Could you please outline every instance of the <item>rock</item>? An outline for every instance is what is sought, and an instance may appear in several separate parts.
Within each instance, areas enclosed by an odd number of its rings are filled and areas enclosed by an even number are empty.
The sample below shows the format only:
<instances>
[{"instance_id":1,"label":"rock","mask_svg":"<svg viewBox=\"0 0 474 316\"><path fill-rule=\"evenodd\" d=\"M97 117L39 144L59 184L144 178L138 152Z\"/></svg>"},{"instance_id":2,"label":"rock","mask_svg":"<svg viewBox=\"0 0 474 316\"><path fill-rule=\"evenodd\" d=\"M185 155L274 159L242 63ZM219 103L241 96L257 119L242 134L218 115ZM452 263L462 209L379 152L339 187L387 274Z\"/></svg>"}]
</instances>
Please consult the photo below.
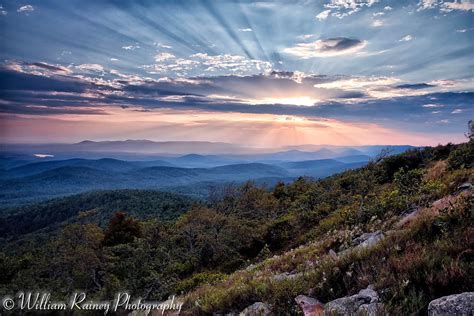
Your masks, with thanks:
<instances>
[{"instance_id":1,"label":"rock","mask_svg":"<svg viewBox=\"0 0 474 316\"><path fill-rule=\"evenodd\" d=\"M418 216L420 209L414 209L414 210L402 217L402 219L398 221L398 222L395 226L398 228L405 226L411 222Z\"/></svg>"},{"instance_id":2,"label":"rock","mask_svg":"<svg viewBox=\"0 0 474 316\"><path fill-rule=\"evenodd\" d=\"M296 303L299 305L303 312L305 316L323 316L324 314L324 304L323 304L316 299L314 298L303 295L300 295L295 298Z\"/></svg>"},{"instance_id":3,"label":"rock","mask_svg":"<svg viewBox=\"0 0 474 316\"><path fill-rule=\"evenodd\" d=\"M271 309L270 305L267 304L262 302L255 302L255 303L249 306L242 311L239 315L240 316L266 316L271 314Z\"/></svg>"},{"instance_id":4,"label":"rock","mask_svg":"<svg viewBox=\"0 0 474 316\"><path fill-rule=\"evenodd\" d=\"M352 248L347 248L349 249L342 250L337 253L338 257L344 256L355 251L358 251L363 249L370 248L374 246L383 239L385 238L385 234L381 231L375 231L377 232L369 233L365 233L358 237L352 240Z\"/></svg>"},{"instance_id":5,"label":"rock","mask_svg":"<svg viewBox=\"0 0 474 316\"><path fill-rule=\"evenodd\" d=\"M338 256L334 250L330 249L328 253L331 258L335 260L339 259L338 258Z\"/></svg>"},{"instance_id":6,"label":"rock","mask_svg":"<svg viewBox=\"0 0 474 316\"><path fill-rule=\"evenodd\" d=\"M372 285L367 288L362 290L357 294L337 299L327 303L324 310L326 314L327 313L331 315L333 314L340 315L351 315L362 314L370 316L374 316L379 314L384 306L379 302L379 297L376 291L373 290Z\"/></svg>"},{"instance_id":7,"label":"rock","mask_svg":"<svg viewBox=\"0 0 474 316\"><path fill-rule=\"evenodd\" d=\"M428 316L455 315L463 315L469 316L474 315L474 292L463 292L465 293L451 295L442 297L434 300L429 303L428 308Z\"/></svg>"},{"instance_id":8,"label":"rock","mask_svg":"<svg viewBox=\"0 0 474 316\"><path fill-rule=\"evenodd\" d=\"M359 307L357 313L358 315L373 316L384 315L384 305L381 303L371 303L369 304L364 304Z\"/></svg>"},{"instance_id":9,"label":"rock","mask_svg":"<svg viewBox=\"0 0 474 316\"><path fill-rule=\"evenodd\" d=\"M277 281L290 280L298 277L302 275L302 273L295 273L283 272L283 273L273 276L273 279Z\"/></svg>"},{"instance_id":10,"label":"rock","mask_svg":"<svg viewBox=\"0 0 474 316\"><path fill-rule=\"evenodd\" d=\"M470 190L474 189L474 186L469 182L465 182L467 183L464 183L459 186L458 186L457 190L459 191L463 191Z\"/></svg>"},{"instance_id":11,"label":"rock","mask_svg":"<svg viewBox=\"0 0 474 316\"><path fill-rule=\"evenodd\" d=\"M331 301L326 304L323 304L314 298L302 295L297 296L295 300L302 310L305 316L341 315L364 315L369 316L384 315L384 305L379 302L379 297L377 293L370 284L366 289L361 290L358 294L341 298Z\"/></svg>"},{"instance_id":12,"label":"rock","mask_svg":"<svg viewBox=\"0 0 474 316\"><path fill-rule=\"evenodd\" d=\"M365 233L360 236L356 238L351 242L359 249L371 247L378 243L378 242L384 238L384 233L380 230L372 233Z\"/></svg>"}]
</instances>

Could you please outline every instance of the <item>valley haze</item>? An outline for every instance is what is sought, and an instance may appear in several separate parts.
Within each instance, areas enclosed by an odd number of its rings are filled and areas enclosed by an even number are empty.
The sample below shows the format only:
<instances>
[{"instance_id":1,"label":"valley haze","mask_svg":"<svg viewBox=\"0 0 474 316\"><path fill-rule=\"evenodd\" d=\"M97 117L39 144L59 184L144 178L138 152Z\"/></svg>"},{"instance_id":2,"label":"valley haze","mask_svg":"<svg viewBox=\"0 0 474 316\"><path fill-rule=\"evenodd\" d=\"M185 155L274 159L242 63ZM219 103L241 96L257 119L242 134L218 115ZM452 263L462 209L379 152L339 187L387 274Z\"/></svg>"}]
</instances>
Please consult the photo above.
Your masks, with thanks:
<instances>
[{"instance_id":1,"label":"valley haze","mask_svg":"<svg viewBox=\"0 0 474 316\"><path fill-rule=\"evenodd\" d=\"M16 144L2 145L1 150L0 193L4 207L40 201L55 197L95 190L120 189L161 189L206 199L216 187L253 181L262 185L270 186L280 181L288 182L302 176L321 178L346 170L363 166L378 155L384 150L391 154L396 154L414 147L411 146L361 146L347 147L343 146L311 145L294 146L281 148L253 148L224 143L202 142L155 142L147 140L127 140L125 141L85 141L73 144Z\"/></svg>"}]
</instances>

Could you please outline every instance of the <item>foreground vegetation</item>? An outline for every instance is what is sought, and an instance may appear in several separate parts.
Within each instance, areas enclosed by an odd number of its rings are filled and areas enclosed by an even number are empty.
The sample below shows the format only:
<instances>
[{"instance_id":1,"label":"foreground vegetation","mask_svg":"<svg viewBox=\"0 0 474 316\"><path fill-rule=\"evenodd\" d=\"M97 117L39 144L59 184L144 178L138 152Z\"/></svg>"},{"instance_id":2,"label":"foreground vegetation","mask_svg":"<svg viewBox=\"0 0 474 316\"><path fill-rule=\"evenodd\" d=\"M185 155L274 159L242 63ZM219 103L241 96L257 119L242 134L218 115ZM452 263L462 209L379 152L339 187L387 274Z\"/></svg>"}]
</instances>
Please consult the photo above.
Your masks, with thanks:
<instances>
[{"instance_id":1,"label":"foreground vegetation","mask_svg":"<svg viewBox=\"0 0 474 316\"><path fill-rule=\"evenodd\" d=\"M5 246L0 258L0 293L12 293L21 289L50 289L57 297L66 296L75 289L83 289L96 298L111 297L117 291L127 289L134 295L149 299L163 299L177 293L187 300L187 312L194 314L239 311L256 301L269 302L276 314L300 314L294 300L295 296L302 294L310 295L324 302L354 293L372 283L381 295L387 311L394 314L423 313L429 301L440 296L472 290L474 272L473 255L474 237L472 189L460 191L460 185L473 181L474 142L411 150L403 154L380 158L359 169L345 172L319 181L301 178L289 184L280 183L270 190L248 183L239 187L228 186L216 193L212 202L195 204L177 219L153 217L140 220L121 212L114 215L106 228L95 220L83 221L71 220L49 235L44 245L27 241L14 248ZM372 248L343 255L334 254L351 248L352 240L365 232L383 231L387 237ZM85 211L72 216L84 218L94 213ZM417 214L409 221L399 222L413 212Z\"/></svg>"}]
</instances>

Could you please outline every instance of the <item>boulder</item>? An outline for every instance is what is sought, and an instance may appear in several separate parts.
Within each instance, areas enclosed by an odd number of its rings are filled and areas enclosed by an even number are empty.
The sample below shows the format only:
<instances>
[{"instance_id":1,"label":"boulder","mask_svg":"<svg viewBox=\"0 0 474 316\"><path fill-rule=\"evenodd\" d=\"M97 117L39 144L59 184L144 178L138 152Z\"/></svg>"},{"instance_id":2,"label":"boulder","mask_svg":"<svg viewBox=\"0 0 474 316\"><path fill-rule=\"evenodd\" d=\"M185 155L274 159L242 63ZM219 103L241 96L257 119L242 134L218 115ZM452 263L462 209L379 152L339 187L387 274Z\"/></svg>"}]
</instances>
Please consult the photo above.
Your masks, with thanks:
<instances>
[{"instance_id":1,"label":"boulder","mask_svg":"<svg viewBox=\"0 0 474 316\"><path fill-rule=\"evenodd\" d=\"M419 215L420 209L412 209L411 211L406 214L401 218L395 226L395 227L400 228L405 226L412 222L415 218Z\"/></svg>"},{"instance_id":2,"label":"boulder","mask_svg":"<svg viewBox=\"0 0 474 316\"><path fill-rule=\"evenodd\" d=\"M245 308L239 315L240 316L264 316L271 315L271 309L270 305L262 302L255 302L255 303Z\"/></svg>"},{"instance_id":3,"label":"boulder","mask_svg":"<svg viewBox=\"0 0 474 316\"><path fill-rule=\"evenodd\" d=\"M385 315L384 310L384 305L381 303L372 303L368 304L364 304L359 307L357 311L357 315L372 316Z\"/></svg>"},{"instance_id":4,"label":"boulder","mask_svg":"<svg viewBox=\"0 0 474 316\"><path fill-rule=\"evenodd\" d=\"M386 237L384 233L381 231L375 231L377 232L369 233L365 233L358 237L352 240L352 247L347 249L342 250L337 253L338 257L341 257L353 252L356 252L364 249L373 247L375 245Z\"/></svg>"},{"instance_id":5,"label":"boulder","mask_svg":"<svg viewBox=\"0 0 474 316\"><path fill-rule=\"evenodd\" d=\"M428 308L428 316L454 315L470 316L474 315L474 292L463 292L465 293L451 295L442 297L434 300L429 303Z\"/></svg>"},{"instance_id":6,"label":"boulder","mask_svg":"<svg viewBox=\"0 0 474 316\"><path fill-rule=\"evenodd\" d=\"M358 237L353 240L352 243L356 248L360 249L367 248L371 247L375 245L381 240L385 237L384 236L383 232L381 230L371 233L365 233Z\"/></svg>"},{"instance_id":7,"label":"boulder","mask_svg":"<svg viewBox=\"0 0 474 316\"><path fill-rule=\"evenodd\" d=\"M320 316L324 315L324 304L323 304L316 299L314 298L303 295L300 295L295 298L296 303L299 305L303 312L305 316Z\"/></svg>"},{"instance_id":8,"label":"boulder","mask_svg":"<svg viewBox=\"0 0 474 316\"><path fill-rule=\"evenodd\" d=\"M298 277L302 275L302 273L295 273L283 272L283 273L273 276L273 279L277 281L290 280Z\"/></svg>"},{"instance_id":9,"label":"boulder","mask_svg":"<svg viewBox=\"0 0 474 316\"><path fill-rule=\"evenodd\" d=\"M332 249L330 249L328 253L328 254L333 260L337 260L338 258L338 256L336 252Z\"/></svg>"},{"instance_id":10,"label":"boulder","mask_svg":"<svg viewBox=\"0 0 474 316\"><path fill-rule=\"evenodd\" d=\"M323 304L314 298L302 295L297 296L295 300L302 310L305 316L341 315L364 315L369 316L384 315L384 305L379 300L379 296L372 286L370 286L362 290L357 294L336 299L325 304Z\"/></svg>"},{"instance_id":11,"label":"boulder","mask_svg":"<svg viewBox=\"0 0 474 316\"><path fill-rule=\"evenodd\" d=\"M332 315L354 315L359 314L371 316L379 315L383 309L383 305L379 301L379 297L376 291L374 291L372 285L367 288L362 290L357 294L337 299L327 303L324 309L325 313Z\"/></svg>"},{"instance_id":12,"label":"boulder","mask_svg":"<svg viewBox=\"0 0 474 316\"><path fill-rule=\"evenodd\" d=\"M458 186L457 190L460 191L473 190L474 188L474 186L469 182L465 182L467 183L464 183L459 186Z\"/></svg>"}]
</instances>

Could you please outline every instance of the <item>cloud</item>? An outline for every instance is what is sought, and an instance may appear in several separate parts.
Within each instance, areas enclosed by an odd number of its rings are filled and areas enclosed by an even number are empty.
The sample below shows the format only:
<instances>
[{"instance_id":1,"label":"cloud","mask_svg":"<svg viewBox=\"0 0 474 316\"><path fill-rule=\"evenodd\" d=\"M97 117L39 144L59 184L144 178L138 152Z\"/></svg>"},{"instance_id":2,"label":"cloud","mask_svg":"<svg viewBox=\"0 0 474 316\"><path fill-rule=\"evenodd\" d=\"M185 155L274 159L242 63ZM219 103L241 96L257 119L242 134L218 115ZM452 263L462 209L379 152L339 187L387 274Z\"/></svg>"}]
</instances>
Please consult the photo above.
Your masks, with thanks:
<instances>
[{"instance_id":1,"label":"cloud","mask_svg":"<svg viewBox=\"0 0 474 316\"><path fill-rule=\"evenodd\" d=\"M468 11L474 11L474 2L471 0L455 0L451 1L437 0L421 0L418 4L418 11L429 9L433 9L438 8L443 12L450 12L455 10Z\"/></svg>"},{"instance_id":2,"label":"cloud","mask_svg":"<svg viewBox=\"0 0 474 316\"><path fill-rule=\"evenodd\" d=\"M366 100L373 98L383 98L401 96L407 95L409 93L398 91L394 85L400 82L400 79L392 77L379 77L375 76L369 77L353 77L343 76L326 82L314 84L314 88L333 89L347 91L357 91L364 94Z\"/></svg>"},{"instance_id":3,"label":"cloud","mask_svg":"<svg viewBox=\"0 0 474 316\"><path fill-rule=\"evenodd\" d=\"M390 11L394 9L390 6L385 6L384 9L386 11Z\"/></svg>"},{"instance_id":4,"label":"cloud","mask_svg":"<svg viewBox=\"0 0 474 316\"><path fill-rule=\"evenodd\" d=\"M18 12L26 12L24 13L32 12L34 11L34 7L31 5L23 5L25 6L21 6L17 11Z\"/></svg>"},{"instance_id":5,"label":"cloud","mask_svg":"<svg viewBox=\"0 0 474 316\"><path fill-rule=\"evenodd\" d=\"M458 114L464 112L462 109L455 109L450 113L453 114Z\"/></svg>"},{"instance_id":6,"label":"cloud","mask_svg":"<svg viewBox=\"0 0 474 316\"><path fill-rule=\"evenodd\" d=\"M425 108L441 108L445 106L440 104L435 104L429 103L427 104L423 104L422 107Z\"/></svg>"},{"instance_id":7,"label":"cloud","mask_svg":"<svg viewBox=\"0 0 474 316\"><path fill-rule=\"evenodd\" d=\"M361 40L342 37L335 38L321 39L311 43L300 43L293 47L283 49L283 52L294 55L301 58L305 59L319 57L330 57L343 55L353 53L359 51L367 45L367 42Z\"/></svg>"},{"instance_id":8,"label":"cloud","mask_svg":"<svg viewBox=\"0 0 474 316\"><path fill-rule=\"evenodd\" d=\"M272 69L272 63L255 59L250 59L244 56L227 54L215 55L210 55L206 53L198 53L190 55L188 58L179 58L169 53L160 53L155 56L155 65L144 65L143 68L151 73L168 73L180 76L187 76L189 72L208 73L219 73L224 72L228 73L241 74L261 73L268 72Z\"/></svg>"},{"instance_id":9,"label":"cloud","mask_svg":"<svg viewBox=\"0 0 474 316\"><path fill-rule=\"evenodd\" d=\"M379 0L330 0L330 2L324 5L325 8L333 11L332 15L339 18L343 18L347 16L351 15L361 10L365 7L370 7L374 4L379 2Z\"/></svg>"},{"instance_id":10,"label":"cloud","mask_svg":"<svg viewBox=\"0 0 474 316\"><path fill-rule=\"evenodd\" d=\"M474 3L470 0L456 0L452 2L444 2L441 6L441 11L448 12L455 10L470 11L474 11Z\"/></svg>"},{"instance_id":11,"label":"cloud","mask_svg":"<svg viewBox=\"0 0 474 316\"><path fill-rule=\"evenodd\" d=\"M377 19L373 21L371 25L374 27L380 27L384 25L384 21L380 20L381 19Z\"/></svg>"},{"instance_id":12,"label":"cloud","mask_svg":"<svg viewBox=\"0 0 474 316\"><path fill-rule=\"evenodd\" d=\"M160 53L156 55L155 55L154 59L157 63L172 59L176 58L175 57L173 54L164 52L165 53Z\"/></svg>"},{"instance_id":13,"label":"cloud","mask_svg":"<svg viewBox=\"0 0 474 316\"><path fill-rule=\"evenodd\" d=\"M36 62L32 63L7 60L0 68L4 68L13 71L22 73L26 73L41 76L50 77L56 75L61 75L73 73L70 68L59 65L56 65L43 62Z\"/></svg>"},{"instance_id":14,"label":"cloud","mask_svg":"<svg viewBox=\"0 0 474 316\"><path fill-rule=\"evenodd\" d=\"M77 66L74 67L77 69L83 71L89 71L100 72L104 72L104 68L102 65L96 64L81 64Z\"/></svg>"},{"instance_id":15,"label":"cloud","mask_svg":"<svg viewBox=\"0 0 474 316\"><path fill-rule=\"evenodd\" d=\"M436 86L432 84L422 83L416 83L414 84L407 84L397 85L396 88L403 89L412 89L416 90L423 89L432 88Z\"/></svg>"},{"instance_id":16,"label":"cloud","mask_svg":"<svg viewBox=\"0 0 474 316\"><path fill-rule=\"evenodd\" d=\"M418 11L422 10L431 9L432 9L438 6L439 5L438 0L420 0L420 1L418 4Z\"/></svg>"},{"instance_id":17,"label":"cloud","mask_svg":"<svg viewBox=\"0 0 474 316\"><path fill-rule=\"evenodd\" d=\"M170 45L164 44L159 42L155 42L154 45L158 47L167 49L171 49L173 47Z\"/></svg>"},{"instance_id":18,"label":"cloud","mask_svg":"<svg viewBox=\"0 0 474 316\"><path fill-rule=\"evenodd\" d=\"M252 29L250 28L239 28L238 30L241 32L252 32Z\"/></svg>"},{"instance_id":19,"label":"cloud","mask_svg":"<svg viewBox=\"0 0 474 316\"><path fill-rule=\"evenodd\" d=\"M297 38L301 40L306 40L310 38L314 37L314 34L302 34L304 35L299 35Z\"/></svg>"},{"instance_id":20,"label":"cloud","mask_svg":"<svg viewBox=\"0 0 474 316\"><path fill-rule=\"evenodd\" d=\"M138 49L141 47L138 45L130 45L126 46L122 46L122 49L127 50L132 50L132 51L136 49Z\"/></svg>"},{"instance_id":21,"label":"cloud","mask_svg":"<svg viewBox=\"0 0 474 316\"><path fill-rule=\"evenodd\" d=\"M317 15L316 14L316 19L320 20L320 21L324 20L328 17L331 12L331 10L325 10L321 12Z\"/></svg>"},{"instance_id":22,"label":"cloud","mask_svg":"<svg viewBox=\"0 0 474 316\"><path fill-rule=\"evenodd\" d=\"M46 63L12 63L7 67L0 67L0 111L3 115L36 116L43 115L53 117L64 115L108 115L112 120L111 113L120 113L128 123L131 111L143 112L167 110L188 113L190 117L207 111L217 113L213 117L221 117L230 113L291 116L304 120L313 118L353 120L361 122L382 122L401 128L422 128L431 116L426 115L442 107L445 114L462 111L463 115L450 115L450 122L442 126L448 130L465 123L465 118L474 114L472 107L474 93L448 92L444 89L458 89L459 83L454 80L437 81L438 83L401 83L400 79L393 77L364 77L313 75L300 72L273 72L251 75L204 76L187 78L151 78L134 75L123 74L116 70L92 71L83 72L75 66L65 67ZM213 65L217 63L237 63L250 60L203 54L189 58ZM86 70L99 68L86 66ZM472 86L468 80L463 85Z\"/></svg>"},{"instance_id":23,"label":"cloud","mask_svg":"<svg viewBox=\"0 0 474 316\"><path fill-rule=\"evenodd\" d=\"M4 9L2 5L0 5L0 15L5 16L9 13L5 10Z\"/></svg>"},{"instance_id":24,"label":"cloud","mask_svg":"<svg viewBox=\"0 0 474 316\"><path fill-rule=\"evenodd\" d=\"M401 42L406 42L411 41L415 38L411 35L407 35L403 37L398 41Z\"/></svg>"}]
</instances>

